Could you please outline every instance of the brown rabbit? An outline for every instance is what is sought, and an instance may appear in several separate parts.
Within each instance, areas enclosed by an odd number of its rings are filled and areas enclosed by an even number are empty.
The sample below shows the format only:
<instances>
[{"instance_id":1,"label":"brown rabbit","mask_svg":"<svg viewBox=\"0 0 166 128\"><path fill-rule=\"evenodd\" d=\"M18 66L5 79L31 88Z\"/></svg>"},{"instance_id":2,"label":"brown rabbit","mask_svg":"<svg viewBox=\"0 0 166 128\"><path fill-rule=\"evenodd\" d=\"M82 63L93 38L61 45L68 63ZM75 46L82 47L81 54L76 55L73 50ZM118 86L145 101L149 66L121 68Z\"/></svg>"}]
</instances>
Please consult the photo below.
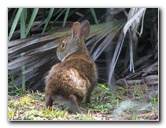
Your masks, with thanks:
<instances>
[{"instance_id":1,"label":"brown rabbit","mask_svg":"<svg viewBox=\"0 0 166 128\"><path fill-rule=\"evenodd\" d=\"M49 72L48 76L46 76L45 98L46 102L46 107L51 107L53 103L53 102L55 98L60 96L68 101L69 101L69 110L73 112L74 113L82 113L78 106L82 101L85 97L86 102L90 102L90 99L91 93L97 82L97 71L96 66L94 62L91 58L85 44L85 40L89 35L90 29L90 25L88 21L85 21L81 24L78 22L73 23L71 30L71 36L70 36L62 41L59 45L56 52L57 52L57 56L62 62L57 64L53 66Z\"/></svg>"}]
</instances>

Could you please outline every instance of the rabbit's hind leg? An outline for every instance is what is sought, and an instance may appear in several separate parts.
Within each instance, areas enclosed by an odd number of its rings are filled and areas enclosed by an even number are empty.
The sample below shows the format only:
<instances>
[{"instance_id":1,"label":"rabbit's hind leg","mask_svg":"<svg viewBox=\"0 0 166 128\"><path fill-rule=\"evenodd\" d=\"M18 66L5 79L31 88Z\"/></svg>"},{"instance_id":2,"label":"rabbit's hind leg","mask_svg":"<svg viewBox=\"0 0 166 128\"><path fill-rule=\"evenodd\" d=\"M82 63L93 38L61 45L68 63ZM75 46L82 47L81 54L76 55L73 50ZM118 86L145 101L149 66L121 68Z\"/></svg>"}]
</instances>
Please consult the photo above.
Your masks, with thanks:
<instances>
[{"instance_id":1,"label":"rabbit's hind leg","mask_svg":"<svg viewBox=\"0 0 166 128\"><path fill-rule=\"evenodd\" d=\"M53 104L53 100L50 95L46 95L45 98L46 107L49 108L51 108Z\"/></svg>"},{"instance_id":2,"label":"rabbit's hind leg","mask_svg":"<svg viewBox=\"0 0 166 128\"><path fill-rule=\"evenodd\" d=\"M69 97L69 110L73 112L74 113L78 113L82 114L82 113L78 106L77 99L74 95L71 94Z\"/></svg>"}]
</instances>

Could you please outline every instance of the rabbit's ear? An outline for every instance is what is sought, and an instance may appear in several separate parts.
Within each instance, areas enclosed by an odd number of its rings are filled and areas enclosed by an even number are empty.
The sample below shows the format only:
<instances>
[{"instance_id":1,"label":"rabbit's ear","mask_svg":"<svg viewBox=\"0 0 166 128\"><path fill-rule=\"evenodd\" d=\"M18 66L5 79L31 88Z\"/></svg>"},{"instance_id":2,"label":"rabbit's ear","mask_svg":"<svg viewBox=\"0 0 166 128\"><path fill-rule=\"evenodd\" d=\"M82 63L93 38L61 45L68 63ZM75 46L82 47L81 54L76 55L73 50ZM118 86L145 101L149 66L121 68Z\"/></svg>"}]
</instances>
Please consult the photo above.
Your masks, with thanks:
<instances>
[{"instance_id":1,"label":"rabbit's ear","mask_svg":"<svg viewBox=\"0 0 166 128\"><path fill-rule=\"evenodd\" d=\"M90 30L90 25L89 21L85 20L81 25L81 36L85 39L89 36Z\"/></svg>"},{"instance_id":2,"label":"rabbit's ear","mask_svg":"<svg viewBox=\"0 0 166 128\"><path fill-rule=\"evenodd\" d=\"M71 27L72 38L76 38L75 37L79 38L80 34L81 26L80 28L80 23L78 22L74 22L72 28Z\"/></svg>"}]
</instances>

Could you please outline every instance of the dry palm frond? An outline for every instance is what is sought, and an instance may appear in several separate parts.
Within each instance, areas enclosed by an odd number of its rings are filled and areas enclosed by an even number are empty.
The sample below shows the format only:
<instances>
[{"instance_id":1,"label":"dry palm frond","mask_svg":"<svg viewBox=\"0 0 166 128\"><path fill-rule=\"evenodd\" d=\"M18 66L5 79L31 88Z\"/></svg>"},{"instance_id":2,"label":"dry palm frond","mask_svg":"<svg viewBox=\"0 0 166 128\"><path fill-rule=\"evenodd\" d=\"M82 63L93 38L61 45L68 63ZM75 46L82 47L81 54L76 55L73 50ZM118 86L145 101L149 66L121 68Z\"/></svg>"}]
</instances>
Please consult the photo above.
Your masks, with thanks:
<instances>
[{"instance_id":1,"label":"dry palm frond","mask_svg":"<svg viewBox=\"0 0 166 128\"><path fill-rule=\"evenodd\" d=\"M139 24L140 26L141 19L145 13L146 8L131 8L128 14L128 20L125 25L124 24L123 30L120 35L115 49L111 64L110 65L110 69L108 83L111 87L113 76L114 70L118 59L122 48L123 47L123 43L127 32L129 30L130 37L128 38L130 38L129 43L130 48L129 46L130 54L130 71L133 71L134 73L134 65L133 54L134 56L133 49L133 44L137 44L138 39L137 38L136 34Z\"/></svg>"}]
</instances>

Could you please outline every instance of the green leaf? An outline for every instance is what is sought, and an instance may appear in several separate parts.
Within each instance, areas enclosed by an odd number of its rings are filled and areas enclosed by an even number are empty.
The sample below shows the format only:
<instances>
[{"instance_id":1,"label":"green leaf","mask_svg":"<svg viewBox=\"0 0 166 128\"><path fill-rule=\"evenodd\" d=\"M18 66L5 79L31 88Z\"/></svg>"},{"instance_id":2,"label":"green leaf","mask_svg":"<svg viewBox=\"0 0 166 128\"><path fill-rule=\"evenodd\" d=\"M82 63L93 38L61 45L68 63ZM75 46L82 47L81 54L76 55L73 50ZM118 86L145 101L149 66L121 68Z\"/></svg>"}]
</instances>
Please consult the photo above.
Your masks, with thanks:
<instances>
[{"instance_id":1,"label":"green leaf","mask_svg":"<svg viewBox=\"0 0 166 128\"><path fill-rule=\"evenodd\" d=\"M39 9L40 8L34 8L32 13L31 18L28 25L26 32L26 36L27 36L30 30L35 18L36 18L37 13Z\"/></svg>"},{"instance_id":2,"label":"green leaf","mask_svg":"<svg viewBox=\"0 0 166 128\"><path fill-rule=\"evenodd\" d=\"M23 9L20 19L20 35L21 39L26 37L25 32L26 31L25 24L25 19L26 13L26 9Z\"/></svg>"},{"instance_id":3,"label":"green leaf","mask_svg":"<svg viewBox=\"0 0 166 128\"><path fill-rule=\"evenodd\" d=\"M25 83L26 79L25 81L25 75L23 73L25 70L25 66L24 64L21 68L22 72L22 91L25 92L26 90Z\"/></svg>"},{"instance_id":4,"label":"green leaf","mask_svg":"<svg viewBox=\"0 0 166 128\"><path fill-rule=\"evenodd\" d=\"M47 18L46 21L44 28L42 32L42 35L44 33L51 18L53 14L54 10L54 8L51 8L50 10Z\"/></svg>"},{"instance_id":5,"label":"green leaf","mask_svg":"<svg viewBox=\"0 0 166 128\"><path fill-rule=\"evenodd\" d=\"M65 26L68 15L69 14L70 8L67 8L66 11L63 23L63 28Z\"/></svg>"},{"instance_id":6,"label":"green leaf","mask_svg":"<svg viewBox=\"0 0 166 128\"><path fill-rule=\"evenodd\" d=\"M61 9L57 11L59 12L57 13L59 13L55 20L54 21L54 22L63 14L66 9L62 9L64 10Z\"/></svg>"},{"instance_id":7,"label":"green leaf","mask_svg":"<svg viewBox=\"0 0 166 128\"><path fill-rule=\"evenodd\" d=\"M8 35L8 40L10 40L12 36L17 25L19 19L23 10L23 8L19 8L16 15L12 24L12 26L10 30L9 37Z\"/></svg>"},{"instance_id":8,"label":"green leaf","mask_svg":"<svg viewBox=\"0 0 166 128\"><path fill-rule=\"evenodd\" d=\"M97 25L98 23L95 11L93 8L90 8L91 13L96 23Z\"/></svg>"},{"instance_id":9,"label":"green leaf","mask_svg":"<svg viewBox=\"0 0 166 128\"><path fill-rule=\"evenodd\" d=\"M103 89L105 89L107 87L103 84L99 84L98 82L98 86L102 88Z\"/></svg>"},{"instance_id":10,"label":"green leaf","mask_svg":"<svg viewBox=\"0 0 166 128\"><path fill-rule=\"evenodd\" d=\"M65 12L66 8L60 8L59 10L58 8L58 12L57 10L54 15L58 14L58 15L53 22L48 28L49 30L52 26L63 13Z\"/></svg>"}]
</instances>

